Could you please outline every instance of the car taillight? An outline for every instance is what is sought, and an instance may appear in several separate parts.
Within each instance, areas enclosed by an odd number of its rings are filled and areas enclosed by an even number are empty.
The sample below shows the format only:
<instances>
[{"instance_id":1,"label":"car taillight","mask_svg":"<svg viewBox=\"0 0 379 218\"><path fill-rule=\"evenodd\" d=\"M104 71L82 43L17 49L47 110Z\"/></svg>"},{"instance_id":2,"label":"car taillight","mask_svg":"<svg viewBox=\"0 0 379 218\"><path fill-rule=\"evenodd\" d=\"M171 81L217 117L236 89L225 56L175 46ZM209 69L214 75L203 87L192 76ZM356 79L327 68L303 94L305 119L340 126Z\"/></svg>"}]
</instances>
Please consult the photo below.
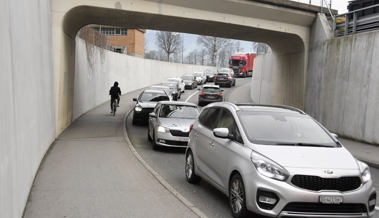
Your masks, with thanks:
<instances>
[{"instance_id":1,"label":"car taillight","mask_svg":"<svg viewBox=\"0 0 379 218\"><path fill-rule=\"evenodd\" d=\"M206 93L201 93L198 95L206 95Z\"/></svg>"},{"instance_id":2,"label":"car taillight","mask_svg":"<svg viewBox=\"0 0 379 218\"><path fill-rule=\"evenodd\" d=\"M218 93L220 94L215 94L218 96L222 96L222 94Z\"/></svg>"},{"instance_id":3,"label":"car taillight","mask_svg":"<svg viewBox=\"0 0 379 218\"><path fill-rule=\"evenodd\" d=\"M189 132L191 132L193 128L193 124L191 124L189 130Z\"/></svg>"},{"instance_id":4,"label":"car taillight","mask_svg":"<svg viewBox=\"0 0 379 218\"><path fill-rule=\"evenodd\" d=\"M217 78L217 76L215 76L214 79L215 81Z\"/></svg>"},{"instance_id":5,"label":"car taillight","mask_svg":"<svg viewBox=\"0 0 379 218\"><path fill-rule=\"evenodd\" d=\"M230 80L230 77L228 75L227 80Z\"/></svg>"}]
</instances>

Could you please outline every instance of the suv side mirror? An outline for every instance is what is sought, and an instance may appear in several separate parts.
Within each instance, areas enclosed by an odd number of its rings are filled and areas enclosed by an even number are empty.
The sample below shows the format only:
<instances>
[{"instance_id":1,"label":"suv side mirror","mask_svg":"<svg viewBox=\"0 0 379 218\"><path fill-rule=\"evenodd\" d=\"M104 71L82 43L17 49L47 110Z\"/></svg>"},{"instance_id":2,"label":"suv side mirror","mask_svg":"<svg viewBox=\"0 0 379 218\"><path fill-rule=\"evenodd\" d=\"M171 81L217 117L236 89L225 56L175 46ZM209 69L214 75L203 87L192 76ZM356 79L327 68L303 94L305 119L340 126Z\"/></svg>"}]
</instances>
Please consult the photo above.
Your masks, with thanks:
<instances>
[{"instance_id":1,"label":"suv side mirror","mask_svg":"<svg viewBox=\"0 0 379 218\"><path fill-rule=\"evenodd\" d=\"M338 135L334 133L331 133L332 137L336 140L338 141L339 139L338 140Z\"/></svg>"},{"instance_id":2,"label":"suv side mirror","mask_svg":"<svg viewBox=\"0 0 379 218\"><path fill-rule=\"evenodd\" d=\"M156 114L154 112L150 112L152 113L149 113L149 117L156 118Z\"/></svg>"},{"instance_id":3,"label":"suv side mirror","mask_svg":"<svg viewBox=\"0 0 379 218\"><path fill-rule=\"evenodd\" d=\"M221 138L225 138L226 140L226 138L231 139L234 137L233 135L229 133L229 129L227 128L217 128L213 129L213 132L214 136Z\"/></svg>"}]
</instances>

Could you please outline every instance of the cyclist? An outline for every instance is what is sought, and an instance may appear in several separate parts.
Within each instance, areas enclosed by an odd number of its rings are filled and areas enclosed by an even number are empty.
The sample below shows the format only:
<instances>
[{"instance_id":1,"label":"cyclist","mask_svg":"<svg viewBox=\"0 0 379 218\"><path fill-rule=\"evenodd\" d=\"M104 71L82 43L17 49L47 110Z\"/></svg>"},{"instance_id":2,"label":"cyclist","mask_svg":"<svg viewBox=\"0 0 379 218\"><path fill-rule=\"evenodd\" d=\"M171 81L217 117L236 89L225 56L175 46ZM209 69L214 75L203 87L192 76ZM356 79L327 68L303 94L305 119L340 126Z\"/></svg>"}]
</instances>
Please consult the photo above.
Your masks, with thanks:
<instances>
[{"instance_id":1,"label":"cyclist","mask_svg":"<svg viewBox=\"0 0 379 218\"><path fill-rule=\"evenodd\" d=\"M110 108L111 106L111 113L113 112L112 110L113 108L112 109L112 104L115 99L117 99L117 107L119 107L120 98L121 92L120 88L118 87L118 83L119 82L115 81L113 86L111 87L109 91L109 95L111 95Z\"/></svg>"}]
</instances>

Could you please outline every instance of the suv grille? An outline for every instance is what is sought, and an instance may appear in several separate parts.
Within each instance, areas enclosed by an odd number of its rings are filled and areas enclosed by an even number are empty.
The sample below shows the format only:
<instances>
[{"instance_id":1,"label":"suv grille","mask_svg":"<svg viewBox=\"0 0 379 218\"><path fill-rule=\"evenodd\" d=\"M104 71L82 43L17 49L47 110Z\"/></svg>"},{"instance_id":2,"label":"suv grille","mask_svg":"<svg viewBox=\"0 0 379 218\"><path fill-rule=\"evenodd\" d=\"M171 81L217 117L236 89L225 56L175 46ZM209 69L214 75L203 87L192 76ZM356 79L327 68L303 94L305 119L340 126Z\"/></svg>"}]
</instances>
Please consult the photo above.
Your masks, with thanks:
<instances>
[{"instance_id":1,"label":"suv grille","mask_svg":"<svg viewBox=\"0 0 379 218\"><path fill-rule=\"evenodd\" d=\"M367 211L366 206L362 204L329 204L313 203L309 203L294 202L287 204L283 210L283 211L294 212L305 212L324 213L366 213Z\"/></svg>"},{"instance_id":2,"label":"suv grille","mask_svg":"<svg viewBox=\"0 0 379 218\"><path fill-rule=\"evenodd\" d=\"M183 132L179 130L170 130L170 132L173 136L188 137L189 137L189 132Z\"/></svg>"},{"instance_id":3,"label":"suv grille","mask_svg":"<svg viewBox=\"0 0 379 218\"><path fill-rule=\"evenodd\" d=\"M317 176L301 175L296 175L291 179L292 184L301 188L315 191L326 190L330 190L347 191L354 190L360 187L361 183L361 181L360 177L351 177L329 178L322 178Z\"/></svg>"}]
</instances>

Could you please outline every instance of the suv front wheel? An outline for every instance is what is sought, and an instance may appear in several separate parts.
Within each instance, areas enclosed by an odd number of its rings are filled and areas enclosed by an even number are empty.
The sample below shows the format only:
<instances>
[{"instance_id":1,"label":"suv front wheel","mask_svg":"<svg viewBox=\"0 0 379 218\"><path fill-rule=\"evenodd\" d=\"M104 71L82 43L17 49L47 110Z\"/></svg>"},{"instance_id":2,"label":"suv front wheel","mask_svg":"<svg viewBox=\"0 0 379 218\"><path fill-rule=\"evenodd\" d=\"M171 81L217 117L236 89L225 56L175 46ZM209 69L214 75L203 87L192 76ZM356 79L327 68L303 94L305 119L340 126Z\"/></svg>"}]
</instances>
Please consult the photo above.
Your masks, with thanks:
<instances>
[{"instance_id":1,"label":"suv front wheel","mask_svg":"<svg viewBox=\"0 0 379 218\"><path fill-rule=\"evenodd\" d=\"M232 177L229 184L229 203L233 217L240 218L245 217L247 216L246 199L244 185L241 175L237 173L232 176Z\"/></svg>"}]
</instances>

